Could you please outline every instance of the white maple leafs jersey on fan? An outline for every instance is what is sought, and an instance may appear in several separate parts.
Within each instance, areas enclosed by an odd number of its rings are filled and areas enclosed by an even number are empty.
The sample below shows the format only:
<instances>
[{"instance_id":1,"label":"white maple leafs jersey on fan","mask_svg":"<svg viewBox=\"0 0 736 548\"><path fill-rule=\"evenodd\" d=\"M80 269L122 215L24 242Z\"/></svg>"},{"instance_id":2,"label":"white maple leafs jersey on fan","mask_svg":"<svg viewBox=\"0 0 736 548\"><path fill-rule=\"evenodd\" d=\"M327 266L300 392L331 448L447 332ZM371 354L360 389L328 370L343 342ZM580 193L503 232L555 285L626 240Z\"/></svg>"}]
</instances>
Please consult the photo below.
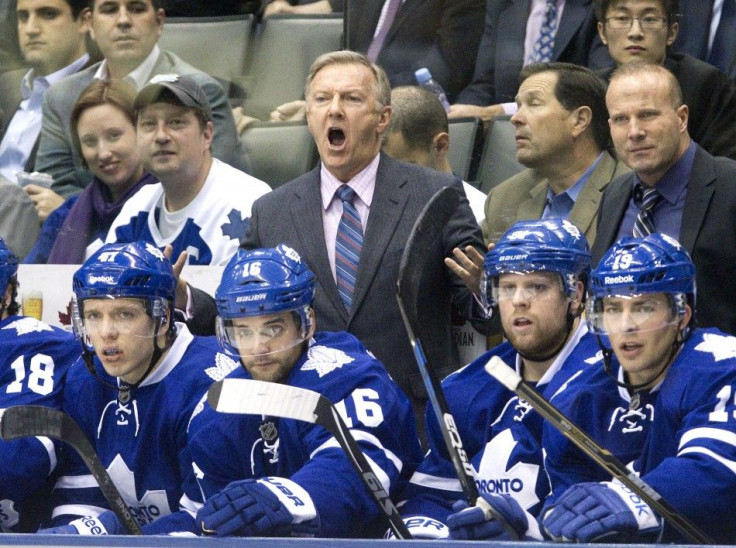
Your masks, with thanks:
<instances>
[{"instance_id":1,"label":"white maple leafs jersey on fan","mask_svg":"<svg viewBox=\"0 0 736 548\"><path fill-rule=\"evenodd\" d=\"M189 434L198 485L190 483L187 492L189 500L201 502L202 498L214 495L232 481L265 476L277 476L292 479L309 493L320 517L321 528L318 537L379 537L385 532L386 526L372 497L333 436L321 426L291 419L218 413L205 404L200 413L193 417ZM335 405L385 488L391 494L409 477L422 457L410 404L379 362L350 333L316 333L286 380L286 384L319 392ZM238 368L229 377L251 378L244 368Z\"/></svg>"},{"instance_id":2,"label":"white maple leafs jersey on fan","mask_svg":"<svg viewBox=\"0 0 736 548\"><path fill-rule=\"evenodd\" d=\"M56 409L61 409L63 382L68 369L81 356L81 345L71 334L59 328L50 326L31 317L12 316L0 321L0 409L16 405L40 405ZM43 508L51 486L47 485L48 477L56 465L58 444L47 438L28 437L9 441L0 441L0 528L7 532L34 532L42 516L37 512Z\"/></svg>"},{"instance_id":3,"label":"white maple leafs jersey on fan","mask_svg":"<svg viewBox=\"0 0 736 548\"><path fill-rule=\"evenodd\" d=\"M716 329L696 329L681 349L660 387L654 410L654 418L642 455L633 466L646 482L676 509L704 531L718 543L733 543L736 538L736 522L733 518L733 510L736 506L736 337L727 335ZM665 523L664 542L683 542L683 537Z\"/></svg>"},{"instance_id":4,"label":"white maple leafs jersey on fan","mask_svg":"<svg viewBox=\"0 0 736 548\"><path fill-rule=\"evenodd\" d=\"M104 385L90 374L81 359L69 370L64 395L64 410L79 424L106 468L135 519L142 527L177 509L185 476L192 467L187 448L186 430L192 411L212 382L238 366L236 362L221 352L216 337L193 337L184 324L177 323L177 337L160 364L139 386L131 390L129 402L118 401L118 389ZM69 447L59 465L60 474L54 489L52 526L63 524L81 516L95 515L108 506L94 479L74 450ZM107 383L117 387L117 379L106 374L96 356L95 367L98 375ZM141 344L154 344L152 338Z\"/></svg>"},{"instance_id":5,"label":"white maple leafs jersey on fan","mask_svg":"<svg viewBox=\"0 0 736 548\"><path fill-rule=\"evenodd\" d=\"M520 363L517 351L506 341L458 371L448 376L442 383L442 388L465 450L477 473L477 485L479 493L507 494L513 496L529 513L537 514L549 492L549 483L543 467L542 440L542 417L514 393L506 388L487 373L484 368L491 356L496 355L519 371ZM399 509L404 517L423 516L445 523L448 515L452 513L452 503L464 497L432 408L428 406L427 423L429 450L403 494ZM595 339L582 321L570 341L534 388L547 397L581 367L585 367L585 359L595 355L599 349Z\"/></svg>"},{"instance_id":6,"label":"white maple leafs jersey on fan","mask_svg":"<svg viewBox=\"0 0 736 548\"><path fill-rule=\"evenodd\" d=\"M198 265L224 265L236 251L249 223L252 204L256 199L270 190L268 185L214 158L212 165L203 187L191 203L181 210L170 214L177 224L176 232L167 236L160 231L162 210L165 199L163 185L159 183L144 186L126 202L107 235L106 243L123 243L144 240L162 249L169 243L173 248L172 259L176 258L185 250L188 254L187 264Z\"/></svg>"},{"instance_id":7,"label":"white maple leafs jersey on fan","mask_svg":"<svg viewBox=\"0 0 736 548\"><path fill-rule=\"evenodd\" d=\"M571 376L550 398L550 402L561 412L602 447L608 450L623 463L627 465L639 457L655 414L654 407L658 392L658 386L650 391L640 391L634 401L626 388L618 386L604 368L602 350L595 357L588 360L588 366ZM550 505L574 483L597 481L610 481L611 475L583 453L578 447L551 424L544 422L542 443L546 453L544 464L550 480L552 492L545 503L545 507ZM623 382L623 373L614 355L612 359L612 373Z\"/></svg>"}]
</instances>

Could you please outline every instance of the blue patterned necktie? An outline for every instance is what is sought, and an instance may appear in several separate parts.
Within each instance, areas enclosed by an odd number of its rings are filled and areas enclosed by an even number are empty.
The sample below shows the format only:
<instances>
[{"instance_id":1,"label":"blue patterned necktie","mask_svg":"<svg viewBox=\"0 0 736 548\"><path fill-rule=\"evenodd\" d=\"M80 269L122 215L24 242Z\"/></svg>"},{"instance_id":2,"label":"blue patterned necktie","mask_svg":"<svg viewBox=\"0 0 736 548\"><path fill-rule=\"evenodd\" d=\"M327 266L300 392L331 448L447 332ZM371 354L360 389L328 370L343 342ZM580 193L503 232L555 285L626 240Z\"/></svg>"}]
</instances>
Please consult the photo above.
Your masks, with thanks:
<instances>
[{"instance_id":1,"label":"blue patterned necktie","mask_svg":"<svg viewBox=\"0 0 736 548\"><path fill-rule=\"evenodd\" d=\"M362 227L358 213L353 203L355 192L352 188L345 184L336 191L336 196L343 202L343 212L338 227L336 240L335 255L336 278L338 290L346 309L350 312L363 239Z\"/></svg>"},{"instance_id":2,"label":"blue patterned necktie","mask_svg":"<svg viewBox=\"0 0 736 548\"><path fill-rule=\"evenodd\" d=\"M540 29L540 33L534 45L530 58L530 63L543 62L551 61L557 27L557 11L556 0L546 0L545 15Z\"/></svg>"},{"instance_id":3,"label":"blue patterned necktie","mask_svg":"<svg viewBox=\"0 0 736 548\"><path fill-rule=\"evenodd\" d=\"M654 208L662 199L662 195L654 188L645 188L639 184L634 191L634 196L635 204L639 205L640 210L635 221L633 232L634 237L642 238L654 232L654 222L652 212Z\"/></svg>"}]
</instances>

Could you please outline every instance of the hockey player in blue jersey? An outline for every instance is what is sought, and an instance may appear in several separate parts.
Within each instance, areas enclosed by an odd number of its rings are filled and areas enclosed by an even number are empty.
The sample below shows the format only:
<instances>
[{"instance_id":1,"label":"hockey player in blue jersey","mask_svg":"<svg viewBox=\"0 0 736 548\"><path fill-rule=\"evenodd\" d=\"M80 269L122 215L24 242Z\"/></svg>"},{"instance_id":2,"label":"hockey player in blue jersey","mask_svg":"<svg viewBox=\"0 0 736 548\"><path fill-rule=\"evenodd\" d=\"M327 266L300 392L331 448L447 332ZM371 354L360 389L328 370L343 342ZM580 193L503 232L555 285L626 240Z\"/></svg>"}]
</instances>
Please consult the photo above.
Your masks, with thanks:
<instances>
[{"instance_id":1,"label":"hockey player in blue jersey","mask_svg":"<svg viewBox=\"0 0 736 548\"><path fill-rule=\"evenodd\" d=\"M538 512L550 487L543 468L541 444L542 418L526 403L486 373L484 367L492 355L498 356L511 365L539 391L545 393L560 385L570 369L595 356L599 348L581 318L591 258L584 235L571 222L560 219L518 221L501 238L493 250L486 254L481 292L494 305L498 305L502 327L508 340L444 380L442 387L464 447L477 472L477 485L482 498L511 522L521 535L540 536L538 531L526 531L537 524L530 514ZM405 497L408 501L399 507L413 535L419 537L440 537L448 534L445 524L450 525L451 537L461 539L508 538L500 522L490 519L480 506L467 508L433 411L429 408L426 419L430 450L412 478Z\"/></svg>"},{"instance_id":2,"label":"hockey player in blue jersey","mask_svg":"<svg viewBox=\"0 0 736 548\"><path fill-rule=\"evenodd\" d=\"M286 384L319 392L335 405L387 492L392 493L410 476L422 456L410 403L382 366L355 337L345 332L317 332L312 305L315 289L315 278L294 250L282 245L274 249L239 250L226 268L216 294L218 311L217 330L222 347L244 365L229 376ZM217 535L262 536L379 537L386 527L374 500L333 436L319 425L274 417L217 413L206 403L193 416L188 434L196 483L190 486L183 508L199 508L190 518L200 533Z\"/></svg>"},{"instance_id":3,"label":"hockey player in blue jersey","mask_svg":"<svg viewBox=\"0 0 736 548\"><path fill-rule=\"evenodd\" d=\"M0 409L18 405L41 405L57 409L61 407L61 396L66 372L81 354L81 349L72 335L59 328L52 327L33 318L20 315L17 300L18 281L17 277L18 259L0 238L0 341ZM51 486L48 479L57 462L57 445L48 438L34 437L0 442L0 527L3 531L30 532L36 529L45 509Z\"/></svg>"},{"instance_id":4,"label":"hockey player in blue jersey","mask_svg":"<svg viewBox=\"0 0 736 548\"><path fill-rule=\"evenodd\" d=\"M90 257L73 276L75 298L73 310L74 328L82 343L84 356L69 369L64 391L64 410L80 425L109 473L131 513L146 532L157 532L156 520L178 509L184 479L191 469L186 432L189 419L196 405L214 380L219 380L237 366L236 362L221 352L215 337L193 337L184 324L171 322L176 281L171 264L152 244L138 242L126 244L107 244ZM76 534L119 534L125 532L115 515L110 511L92 476L72 449L59 461L59 476L54 490L51 528L41 532Z\"/></svg>"},{"instance_id":5,"label":"hockey player in blue jersey","mask_svg":"<svg viewBox=\"0 0 736 548\"><path fill-rule=\"evenodd\" d=\"M623 239L607 252L592 275L588 319L591 329L600 335L604 354L615 354L624 372L623 378L633 392L649 387L658 394L653 401L653 416L641 456L633 464L633 470L678 512L720 544L736 542L736 523L732 517L736 502L736 338L714 329L694 328L695 300L695 267L685 250L673 238L655 233L641 239ZM601 540L609 542L661 540L667 542L682 542L685 538L633 493L616 481L579 483L569 488L543 516L542 525L545 535L556 540L588 542Z\"/></svg>"}]
</instances>

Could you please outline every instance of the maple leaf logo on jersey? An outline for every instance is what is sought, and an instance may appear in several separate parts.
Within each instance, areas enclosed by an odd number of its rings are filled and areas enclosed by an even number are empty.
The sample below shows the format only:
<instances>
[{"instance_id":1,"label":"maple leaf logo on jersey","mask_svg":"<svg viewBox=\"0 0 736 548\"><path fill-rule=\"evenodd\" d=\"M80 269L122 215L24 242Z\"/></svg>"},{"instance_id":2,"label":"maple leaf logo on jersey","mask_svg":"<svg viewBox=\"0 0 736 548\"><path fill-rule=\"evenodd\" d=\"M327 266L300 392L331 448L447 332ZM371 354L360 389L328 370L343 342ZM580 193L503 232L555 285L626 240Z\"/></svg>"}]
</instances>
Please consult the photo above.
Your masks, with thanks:
<instances>
[{"instance_id":1,"label":"maple leaf logo on jersey","mask_svg":"<svg viewBox=\"0 0 736 548\"><path fill-rule=\"evenodd\" d=\"M130 469L120 454L117 454L107 469L113 483L117 486L121 496L133 516L140 525L144 525L150 523L159 517L170 514L170 510L166 490L147 490L139 500L137 494L135 475Z\"/></svg>"},{"instance_id":2,"label":"maple leaf logo on jersey","mask_svg":"<svg viewBox=\"0 0 736 548\"><path fill-rule=\"evenodd\" d=\"M228 215L228 222L223 224L221 228L224 236L239 240L244 236L249 226L250 218L242 219L240 211L236 209L232 209Z\"/></svg>"},{"instance_id":3,"label":"maple leaf logo on jersey","mask_svg":"<svg viewBox=\"0 0 736 548\"><path fill-rule=\"evenodd\" d=\"M354 361L354 359L348 356L343 351L336 349L318 345L309 348L306 362L301 368L302 371L306 371L315 370L318 374L320 378L345 365Z\"/></svg>"},{"instance_id":4,"label":"maple leaf logo on jersey","mask_svg":"<svg viewBox=\"0 0 736 548\"><path fill-rule=\"evenodd\" d=\"M711 353L716 361L720 361L736 357L736 337L711 333L704 333L702 342L695 346L695 350L703 352Z\"/></svg>"},{"instance_id":5,"label":"maple leaf logo on jersey","mask_svg":"<svg viewBox=\"0 0 736 548\"><path fill-rule=\"evenodd\" d=\"M47 331L53 331L51 327L31 317L24 317L9 324L2 329L16 329L18 337L29 333Z\"/></svg>"},{"instance_id":6,"label":"maple leaf logo on jersey","mask_svg":"<svg viewBox=\"0 0 736 548\"><path fill-rule=\"evenodd\" d=\"M205 373L214 381L218 381L223 379L231 372L238 367L238 363L229 357L221 353L217 353L215 359L215 366L211 367L205 369Z\"/></svg>"}]
</instances>

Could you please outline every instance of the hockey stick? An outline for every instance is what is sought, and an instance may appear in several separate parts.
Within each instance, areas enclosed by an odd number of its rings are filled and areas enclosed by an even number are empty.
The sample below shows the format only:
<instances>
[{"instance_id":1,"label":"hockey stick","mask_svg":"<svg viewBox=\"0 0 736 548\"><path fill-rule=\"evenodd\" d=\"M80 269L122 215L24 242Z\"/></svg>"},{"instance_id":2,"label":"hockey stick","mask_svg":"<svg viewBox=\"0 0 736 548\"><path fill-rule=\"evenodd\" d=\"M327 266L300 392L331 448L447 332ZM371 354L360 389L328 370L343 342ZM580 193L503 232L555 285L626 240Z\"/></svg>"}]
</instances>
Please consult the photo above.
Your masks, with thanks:
<instances>
[{"instance_id":1,"label":"hockey stick","mask_svg":"<svg viewBox=\"0 0 736 548\"><path fill-rule=\"evenodd\" d=\"M316 392L283 384L246 379L226 379L213 383L208 392L208 402L217 412L241 414L268 415L293 419L320 425L333 435L346 454L352 465L373 497L395 536L400 539L410 539L411 536L394 504L371 468L366 458L335 408L327 398Z\"/></svg>"},{"instance_id":2,"label":"hockey stick","mask_svg":"<svg viewBox=\"0 0 736 548\"><path fill-rule=\"evenodd\" d=\"M440 381L429 364L417 335L419 326L418 319L419 288L426 260L433 257L432 248L441 239L444 228L455 211L460 200L458 191L450 187L444 187L432 196L419 215L408 238L400 263L396 296L401 313L420 372L448 452L464 495L470 504L482 508L487 517L492 517L498 520L509 534L512 540L519 540L519 536L507 520L492 508L484 499L480 498L476 484L475 470L469 460L443 392Z\"/></svg>"},{"instance_id":3,"label":"hockey stick","mask_svg":"<svg viewBox=\"0 0 736 548\"><path fill-rule=\"evenodd\" d=\"M552 404L522 380L516 371L503 362L498 356L493 356L485 366L486 371L502 384L522 397L541 415L607 472L631 490L690 541L701 544L715 544L712 540L695 525L679 513L649 485L634 473L628 470L624 464L609 451L601 447L582 430L573 423Z\"/></svg>"},{"instance_id":4,"label":"hockey stick","mask_svg":"<svg viewBox=\"0 0 736 548\"><path fill-rule=\"evenodd\" d=\"M6 408L0 417L0 437L5 440L9 440L25 437L41 436L53 438L66 443L75 449L87 466L97 482L110 507L129 534L138 535L142 534L140 528L120 494L104 466L99 459L92 446L79 426L70 416L58 410L42 406L25 405Z\"/></svg>"}]
</instances>

